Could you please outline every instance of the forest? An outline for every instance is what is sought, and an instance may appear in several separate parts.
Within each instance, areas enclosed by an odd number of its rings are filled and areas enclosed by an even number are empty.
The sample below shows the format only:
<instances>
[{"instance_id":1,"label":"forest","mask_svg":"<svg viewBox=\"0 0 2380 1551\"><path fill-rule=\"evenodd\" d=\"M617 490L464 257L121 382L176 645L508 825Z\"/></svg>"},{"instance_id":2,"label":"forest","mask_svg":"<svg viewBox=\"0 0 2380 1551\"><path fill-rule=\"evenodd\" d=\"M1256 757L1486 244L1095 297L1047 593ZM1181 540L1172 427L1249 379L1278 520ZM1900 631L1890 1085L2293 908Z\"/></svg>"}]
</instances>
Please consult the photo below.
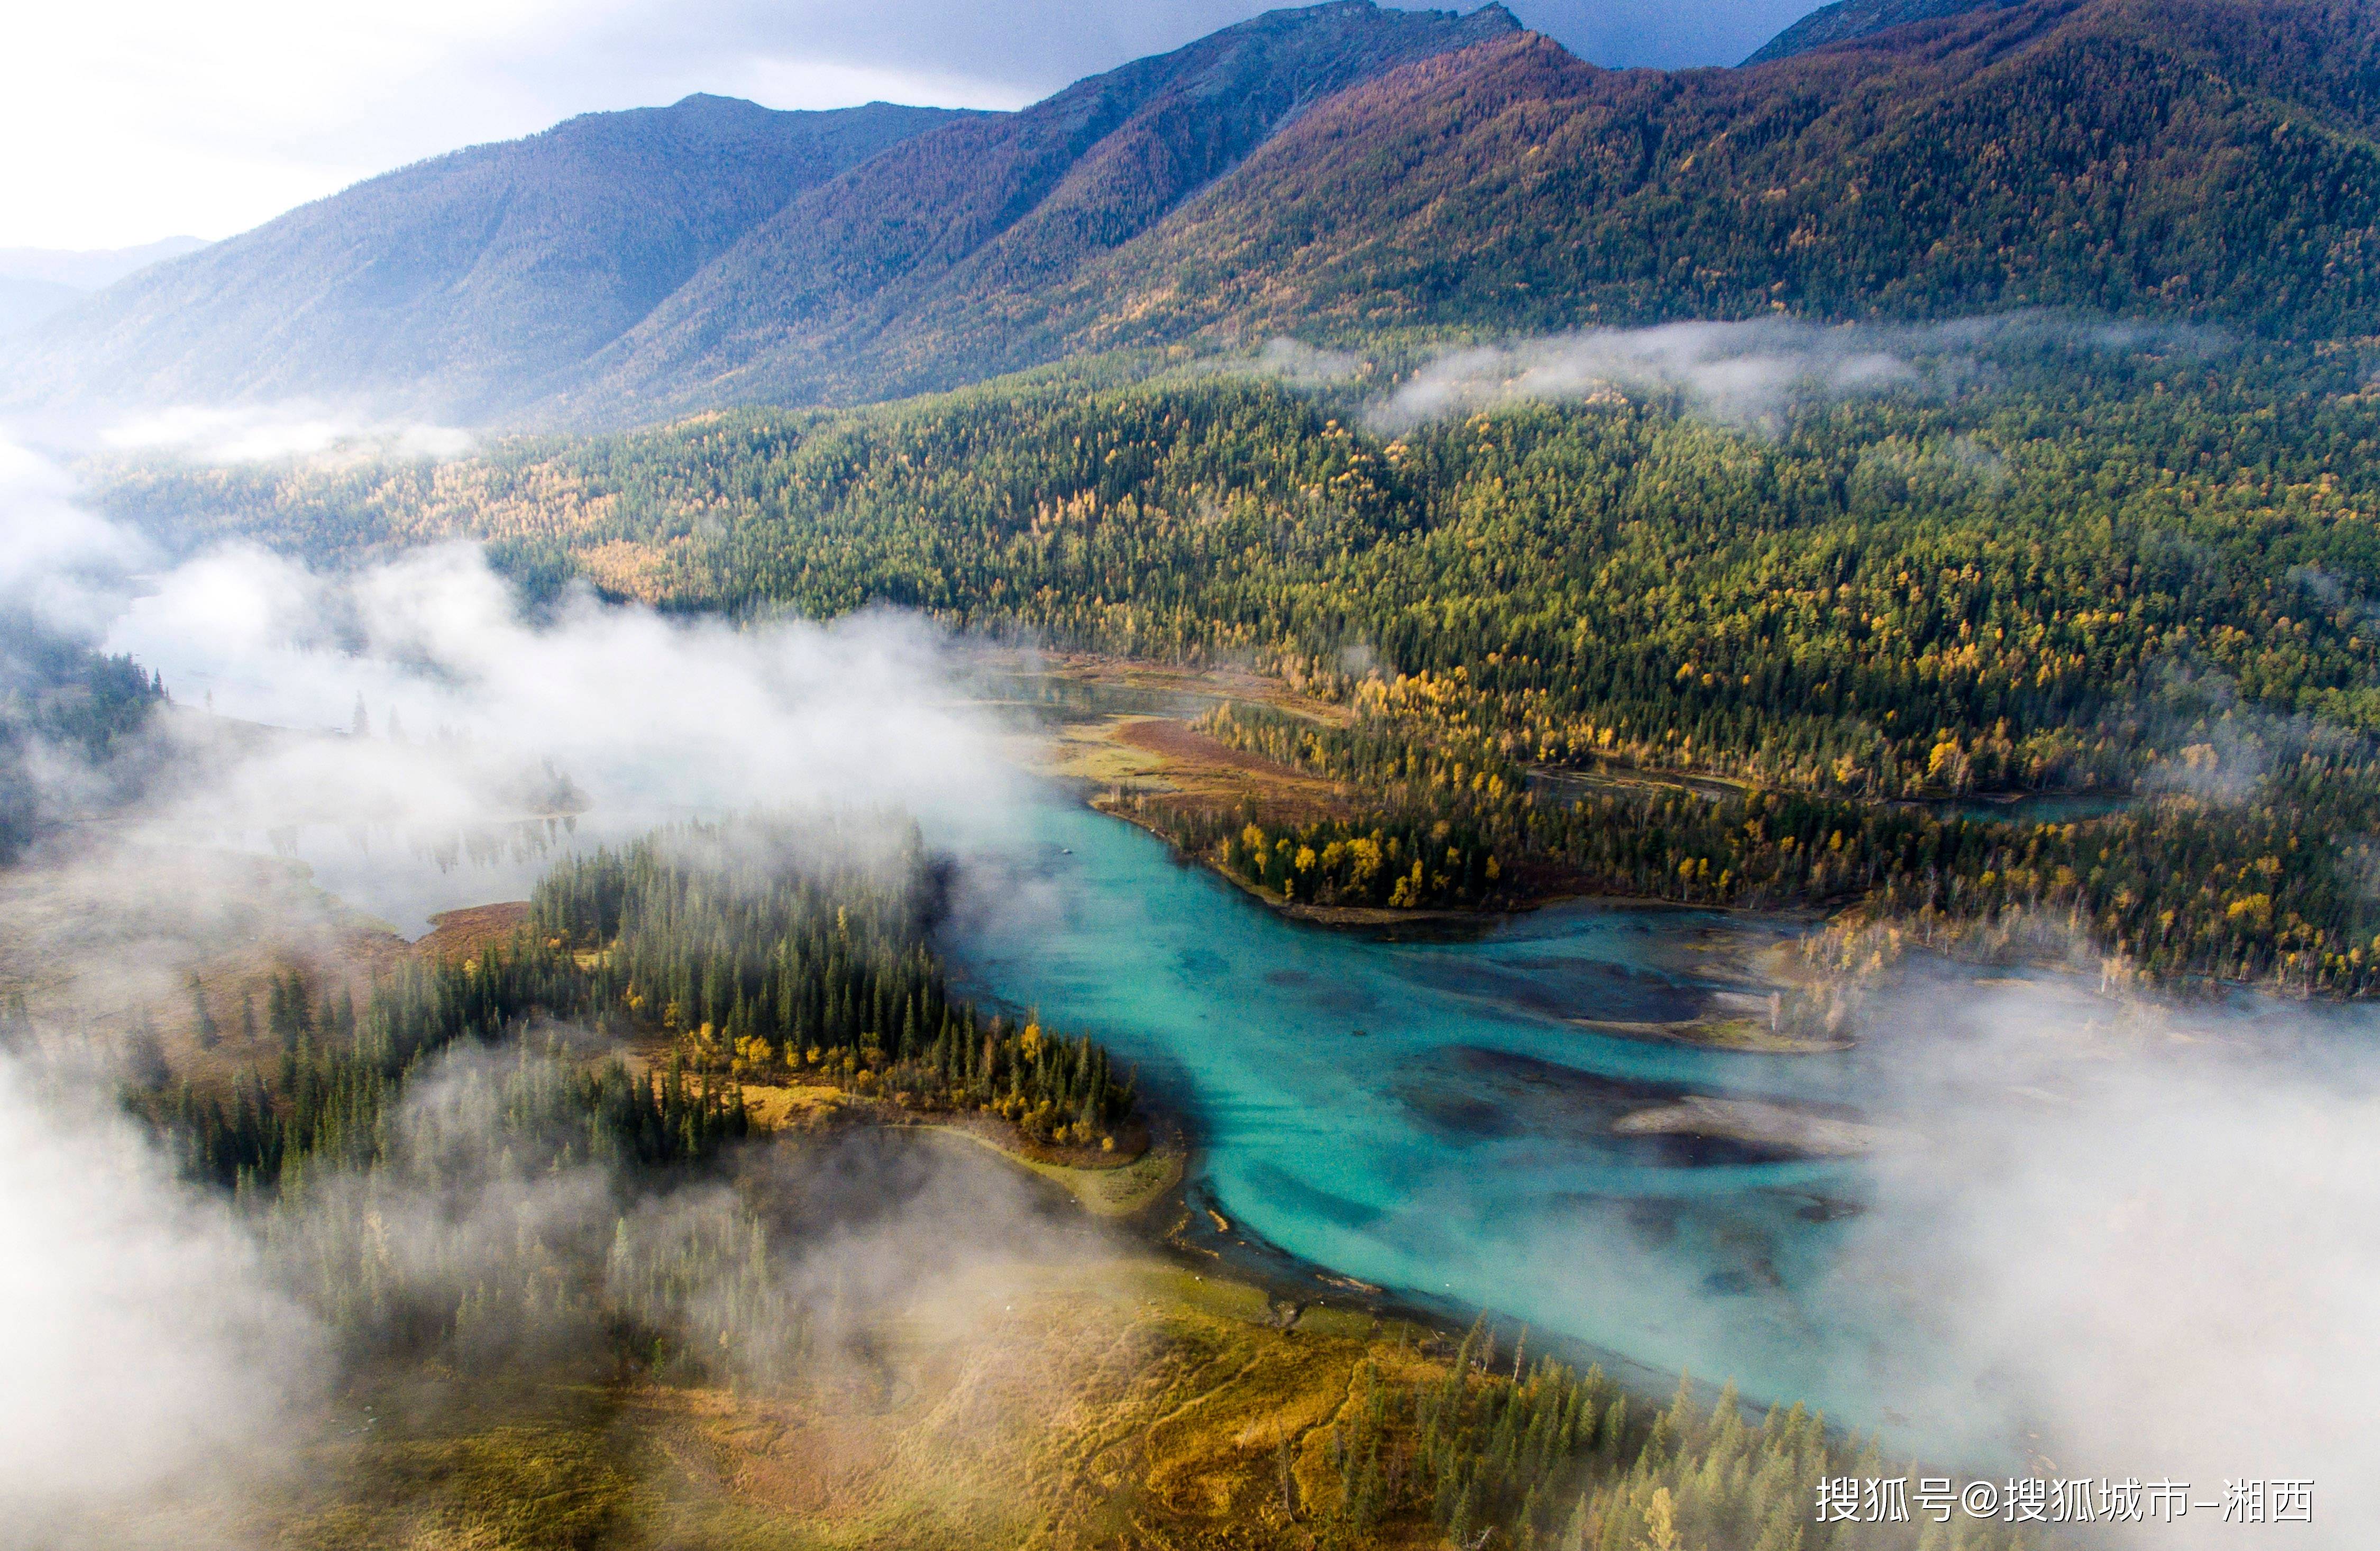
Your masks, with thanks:
<instances>
[{"instance_id":1,"label":"forest","mask_svg":"<svg viewBox=\"0 0 2380 1551\"><path fill-rule=\"evenodd\" d=\"M908 1109L994 1112L1039 1142L1108 1146L1135 1098L1098 1044L1011 1023L954 998L928 941L938 885L913 825L882 817L754 817L662 831L628 848L565 860L540 882L528 925L465 959L405 959L358 997L349 984L292 967L273 976L261 1021L253 996L220 1008L193 982L196 1038L210 1048L231 1028L260 1030L279 1051L277 1072L252 1071L226 1085L180 1081L136 1030L130 1104L160 1130L187 1177L230 1191L261 1219L264 1239L299 1278L314 1309L368 1349L463 1353L492 1330L536 1328L540 1341L583 1348L552 1325L562 1314L625 1362L672 1362L684 1313L663 1293L765 1261L766 1224L721 1206L660 1244L630 1233L631 1200L755 1133L743 1084L810 1071ZM542 1237L500 1258L506 1271L457 1303L443 1287L426 1302L401 1297L372 1233L330 1202L392 1200L473 1177L517 1182L592 1165L621 1195L617 1240L569 1246ZM738 1347L792 1338L768 1323L791 1314L757 1291L724 1301ZM624 1052L658 1040L662 1055L633 1064Z\"/></svg>"},{"instance_id":2,"label":"forest","mask_svg":"<svg viewBox=\"0 0 2380 1551\"><path fill-rule=\"evenodd\" d=\"M445 537L473 537L540 596L577 581L672 608L835 615L881 602L919 609L955 628L1162 662L1249 664L1353 714L1349 727L1281 726L1252 711L1217 725L1228 741L1358 785L1368 807L1347 835L1293 835L1312 815L1258 815L1269 885L1306 849L1445 827L1475 837L1406 884L1401 904L1478 903L1526 882L1714 903L1855 903L1967 921L2047 907L2141 974L2260 980L2300 991L2363 992L2380 941L2367 885L2379 710L2369 580L2380 574L2380 410L2371 351L2164 338L2110 346L2034 330L1912 364L1917 385L1880 395L1793 400L1765 427L1713 423L1685 388L1572 404L1520 402L1388 432L1366 418L1385 381L1320 390L1175 369L1135 382L1109 361L869 410L720 413L618 437L507 441L467 461L223 469L125 462L104 471L114 510L153 522L173 512L207 538L244 533L329 563ZM2091 793L2114 811L2049 824L1987 800ZM1384 870L1356 885L1342 849L1330 889L1383 905L1400 886ZM1651 779L1585 793L1545 777L1616 772ZM1732 788L1716 800L1684 795L1684 776Z\"/></svg>"},{"instance_id":3,"label":"forest","mask_svg":"<svg viewBox=\"0 0 2380 1551\"><path fill-rule=\"evenodd\" d=\"M451 1046L518 1044L527 1059L559 1023L621 1040L657 1034L667 1042L665 1067L638 1075L615 1057L579 1072L563 1059L518 1102L542 1121L570 1117L558 1146L582 1160L662 1164L700 1157L749 1130L741 1083L815 1070L909 1108L994 1110L1038 1140L1097 1146L1133 1106L1131 1087L1094 1043L1054 1036L953 999L929 937L939 885L913 825L753 818L664 830L618 853L606 849L560 861L538 885L529 923L510 941L462 960L407 960L373 984L360 1006L348 989L319 995L297 969L273 979L263 1024L282 1051L277 1082L255 1074L227 1095L156 1084L150 1108L173 1133L188 1172L242 1192L275 1191L306 1166L369 1166L393 1145L385 1123L416 1074ZM230 1018L192 987L201 1044ZM245 998L237 1018L253 1027L255 1004Z\"/></svg>"},{"instance_id":4,"label":"forest","mask_svg":"<svg viewBox=\"0 0 2380 1551\"><path fill-rule=\"evenodd\" d=\"M1010 1026L954 998L929 943L939 877L912 824L889 814L760 816L679 826L555 865L516 934L459 960L402 960L358 995L351 980L294 964L236 1003L193 980L194 1027L202 1048L243 1033L279 1052L278 1070L205 1086L138 1067L126 1104L156 1129L190 1180L230 1195L273 1276L334 1336L348 1395L391 1397L408 1373L504 1374L504 1385L633 1386L763 1403L836 1383L854 1359L852 1319L877 1316L792 1275L784 1205L746 1180L766 1134L746 1106L744 1083L820 1069L910 1107L989 1109L1044 1136L1111 1129L1135 1103L1097 1044ZM1235 1532L1332 1546L1427 1541L1584 1551L1669 1545L1933 1547L1943 1532L1918 1522L1812 1522L1819 1480L1891 1476L1909 1468L1796 1407L1748 1420L1731 1390L1712 1399L1682 1386L1668 1407L1520 1343L1482 1319L1459 1342L1414 1328L1285 1345L1300 1363L1346 1363L1338 1408L1295 1454L1261 1440L1233 1466L1270 1482ZM546 1464L538 1498L508 1508L506 1534L524 1544L586 1545L632 1533L567 1450ZM1955 1545L1994 1551L2016 1542L1998 1525L1961 1524ZM1209 1337L1195 1323L1161 1336L1148 1361L1177 1341L1189 1361ZM472 1379L454 1392L456 1406L498 1406L492 1384ZM1235 1338L1290 1344L1285 1332Z\"/></svg>"},{"instance_id":5,"label":"forest","mask_svg":"<svg viewBox=\"0 0 2380 1551\"><path fill-rule=\"evenodd\" d=\"M145 762L130 757L139 736L165 698L162 681L124 656L103 654L30 616L0 614L0 862L14 859L58 813L44 812L44 800L79 789L91 800L120 795L139 786ZM62 763L81 773L74 780L39 780L34 766L44 763Z\"/></svg>"}]
</instances>

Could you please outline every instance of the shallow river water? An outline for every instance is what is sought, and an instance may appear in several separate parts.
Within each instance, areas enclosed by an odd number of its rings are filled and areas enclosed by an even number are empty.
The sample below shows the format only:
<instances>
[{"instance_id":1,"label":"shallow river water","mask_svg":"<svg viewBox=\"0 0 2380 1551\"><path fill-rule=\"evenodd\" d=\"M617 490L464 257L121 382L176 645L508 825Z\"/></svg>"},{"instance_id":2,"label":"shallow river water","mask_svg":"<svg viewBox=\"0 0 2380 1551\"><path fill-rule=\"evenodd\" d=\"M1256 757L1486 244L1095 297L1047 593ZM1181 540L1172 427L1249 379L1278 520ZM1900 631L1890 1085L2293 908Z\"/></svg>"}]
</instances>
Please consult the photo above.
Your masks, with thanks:
<instances>
[{"instance_id":1,"label":"shallow river water","mask_svg":"<svg viewBox=\"0 0 2380 1551\"><path fill-rule=\"evenodd\" d=\"M1791 925L1686 910L1578 904L1534 911L1466 942L1395 941L1315 927L1282 918L1205 870L1178 865L1154 837L1055 795L1001 837L970 836L976 898L951 933L953 956L972 987L1067 1030L1093 1032L1140 1069L1145 1087L1194 1118L1209 1199L1234 1225L1342 1275L1452 1307L1487 1309L1656 1369L1738 1381L1750 1395L1809 1399L1870 1423L1884 1419L1864 1340L1805 1295L1827 1283L1834 1240L1864 1189L1860 1165L1759 1156L1748 1149L1612 1134L1611 1120L1674 1093L1836 1102L1857 1093L1861 1056L1745 1055L1596 1033L1569 1020L1670 1021L1701 1012L1750 951L1790 936Z\"/></svg>"},{"instance_id":2,"label":"shallow river water","mask_svg":"<svg viewBox=\"0 0 2380 1551\"><path fill-rule=\"evenodd\" d=\"M1282 918L1204 869L1179 865L1158 839L1051 787L1020 809L928 820L929 837L968 860L945 947L969 993L1109 1043L1158 1103L1192 1121L1200 1150L1199 1194L1247 1234L1334 1273L1451 1310L1487 1309L1658 1373L1682 1370L1873 1421L1878 1382L1836 1310L1812 1305L1864 1186L1859 1164L1779 1158L1727 1144L1612 1134L1618 1117L1680 1093L1825 1102L1857 1099L1868 1055L1745 1055L1596 1033L1572 1019L1658 1022L1692 1018L1740 985L1747 955L1792 936L1791 922L1659 908L1561 905L1513 918L1467 940L1414 941L1319 928ZM312 825L277 837L330 893L416 935L439 910L525 895L560 854L630 839L673 816L593 814L424 843Z\"/></svg>"},{"instance_id":3,"label":"shallow river water","mask_svg":"<svg viewBox=\"0 0 2380 1551\"><path fill-rule=\"evenodd\" d=\"M1229 1233L1459 1317L1484 1309L1659 1386L1680 1372L1736 1384L1754 1400L1804 1401L1939 1458L2010 1458L2011 1410L1971 1364L1946 1361L1889 1213L1870 1213L1886 1166L1613 1131L1621 1116L1688 1094L1828 1105L1887 1126L1925 1127L1907 1101L1945 1051L1936 1030L1873 1026L1853 1050L1797 1056L1723 1051L1597 1032L1579 1020L1653 1024L1758 1006L1755 962L1803 929L1788 919L1589 903L1549 906L1456 940L1417 940L1319 928L1281 917L1204 869L1179 864L1159 840L1049 783L1024 801L924 818L929 840L966 861L944 947L970 993L1110 1044L1160 1104L1191 1120L1199 1147L1194 1196L1230 1221ZM440 910L521 897L560 855L626 841L687 812L596 810L573 819L496 824L431 838L315 824L269 835L200 837L302 859L329 892L416 936ZM1195 712L1196 696L1044 691L985 696L1038 721L1130 711Z\"/></svg>"}]
</instances>

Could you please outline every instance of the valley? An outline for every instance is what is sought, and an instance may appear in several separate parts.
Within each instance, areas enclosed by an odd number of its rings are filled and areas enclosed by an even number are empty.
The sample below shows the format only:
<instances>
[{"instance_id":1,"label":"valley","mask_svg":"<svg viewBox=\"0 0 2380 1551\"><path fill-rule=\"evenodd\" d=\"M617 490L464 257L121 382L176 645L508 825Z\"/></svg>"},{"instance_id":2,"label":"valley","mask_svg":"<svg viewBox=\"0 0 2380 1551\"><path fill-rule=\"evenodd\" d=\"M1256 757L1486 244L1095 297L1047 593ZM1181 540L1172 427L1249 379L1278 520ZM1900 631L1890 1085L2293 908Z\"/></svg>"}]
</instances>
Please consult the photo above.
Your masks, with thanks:
<instances>
[{"instance_id":1,"label":"valley","mask_svg":"<svg viewBox=\"0 0 2380 1551\"><path fill-rule=\"evenodd\" d=\"M2380 1482L2365 1442L2380 1238L2380 18L2343 0L1837 0L1706 58L1754 0L1693 0L1675 15L1560 6L1000 8L889 7L310 16L268 44L236 3L140 99L206 88L211 139L166 143L115 76L38 41L28 55L113 116L67 147L124 190L246 166L250 194L354 169L217 240L8 250L10 274L101 275L0 324L0 1540L58 1551L732 1551L987 1546L1069 1551L2063 1551L2359 1546ZM1674 67L1613 67L1636 38L1708 24Z\"/></svg>"}]
</instances>

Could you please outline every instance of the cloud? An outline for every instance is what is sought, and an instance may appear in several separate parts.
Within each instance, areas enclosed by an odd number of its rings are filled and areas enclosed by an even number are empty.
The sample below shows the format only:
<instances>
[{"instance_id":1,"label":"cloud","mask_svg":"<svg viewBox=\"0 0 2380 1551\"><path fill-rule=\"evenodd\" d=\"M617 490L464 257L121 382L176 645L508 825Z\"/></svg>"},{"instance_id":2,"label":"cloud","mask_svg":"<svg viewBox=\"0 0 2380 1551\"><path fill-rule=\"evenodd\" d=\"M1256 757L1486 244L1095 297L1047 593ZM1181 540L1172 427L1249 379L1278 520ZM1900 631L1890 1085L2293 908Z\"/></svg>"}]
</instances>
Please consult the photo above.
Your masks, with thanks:
<instances>
[{"instance_id":1,"label":"cloud","mask_svg":"<svg viewBox=\"0 0 2380 1551\"><path fill-rule=\"evenodd\" d=\"M521 1055L459 1047L412 1073L373 1168L315 1167L276 1205L191 1190L114 1102L115 1070L97 1056L145 1006L171 1016L196 969L249 984L266 964L334 962L354 926L284 864L208 844L309 822L357 834L435 834L519 818L565 770L579 794L637 832L657 819L756 805L883 808L997 804L1006 788L993 729L957 702L941 636L916 619L870 613L834 624L682 620L574 593L534 619L475 550L457 545L336 576L247 546L209 551L144 579L114 640L162 666L184 702L162 732L183 755L132 822L62 837L37 874L4 878L12 931L0 943L0 973L69 1014L0 1064L0 1499L42 1545L233 1544L232 1525L338 1491L327 1447L356 1423L352 1362L461 1318L458 1349L492 1364L613 1359L592 1313L529 1302L566 1264L572 1286L605 1286L607 1251L672 1269L632 1301L636 1318L709 1355L710 1376L856 1375L869 1394L892 1382L873 1332L905 1301L970 1287L990 1265L1072 1251L1040 1224L1030 1188L969 1150L874 1138L759 1151L709 1178L668 1180L592 1164L524 1130L508 1092ZM87 544L13 550L12 592L47 594L50 568L114 553L103 523ZM27 456L18 483L52 519L77 513L72 485ZM605 1048L585 1031L540 1029L568 1043L557 1080ZM757 1225L782 1247L765 1259L692 1253L745 1246ZM384 846L395 873L434 871L403 845ZM124 606L122 586L90 600Z\"/></svg>"},{"instance_id":2,"label":"cloud","mask_svg":"<svg viewBox=\"0 0 2380 1551\"><path fill-rule=\"evenodd\" d=\"M992 1314L985 1291L1022 1266L1098 1252L1098 1233L1052 1221L1022 1178L974 1151L915 1134L832 1133L751 1149L711 1170L656 1174L585 1160L583 1125L539 1135L533 1091L577 1072L592 1037L564 1031L565 1055L454 1047L412 1072L371 1163L324 1161L240 1211L224 1195L177 1181L170 1159L107 1099L103 1073L0 1052L0 1500L11 1516L10 1543L64 1547L250 1545L238 1530L340 1504L348 1471L373 1467L340 1442L385 1415L397 1426L484 1425L485 1389L463 1378L391 1386L386 1378L418 1357L518 1380L615 1378L623 1321L693 1361L668 1376L766 1386L795 1379L829 1413L845 1398L867 1409L912 1378L880 1339L890 1319L909 1337L962 1338Z\"/></svg>"},{"instance_id":3,"label":"cloud","mask_svg":"<svg viewBox=\"0 0 2380 1551\"><path fill-rule=\"evenodd\" d=\"M113 450L166 450L200 462L229 463L292 459L443 458L461 456L474 446L471 432L429 423L383 421L305 403L234 408L176 407L128 419L99 431L98 445Z\"/></svg>"},{"instance_id":4,"label":"cloud","mask_svg":"<svg viewBox=\"0 0 2380 1551\"><path fill-rule=\"evenodd\" d=\"M0 1496L18 1544L59 1544L113 1511L135 1511L198 1489L221 1495L227 1476L270 1476L318 1386L322 1351L320 1326L261 1277L255 1246L223 1201L176 1183L167 1160L71 1070L44 1069L0 1051Z\"/></svg>"},{"instance_id":5,"label":"cloud","mask_svg":"<svg viewBox=\"0 0 2380 1551\"><path fill-rule=\"evenodd\" d=\"M1345 381L1361 373L1366 363L1353 352L1312 346L1291 337L1276 336L1249 356L1211 363L1206 368L1219 372L1271 377L1300 386L1320 386Z\"/></svg>"},{"instance_id":6,"label":"cloud","mask_svg":"<svg viewBox=\"0 0 2380 1551\"><path fill-rule=\"evenodd\" d=\"M175 756L118 837L161 846L275 843L331 867L340 888L381 889L392 920L411 934L448 903L407 854L517 851L505 888L522 891L556 842L540 821L589 812L608 839L681 816L764 806L882 806L926 812L998 802L1016 776L1000 757L1001 729L965 700L954 643L917 617L871 610L823 625L792 617L741 624L603 603L584 589L567 592L531 616L474 546L439 546L353 572L325 573L249 544L212 548L173 564L80 505L70 480L32 454L0 446L0 609L73 630L159 673L180 708L158 719L152 741ZM94 775L63 753L30 763L50 812L77 809Z\"/></svg>"},{"instance_id":7,"label":"cloud","mask_svg":"<svg viewBox=\"0 0 2380 1551\"><path fill-rule=\"evenodd\" d=\"M1430 361L1368 412L1371 424L1384 433L1401 432L1430 420L1523 401L1573 401L1606 396L1679 394L1696 411L1729 426L1773 428L1788 406L1911 385L1949 386L1977 370L1976 352L1999 345L2108 349L2217 348L2222 338L2209 331L2137 325L2077 324L2046 314L2018 314L1912 325L1822 324L1788 318L1671 324L1644 328L1592 330L1454 349Z\"/></svg>"},{"instance_id":8,"label":"cloud","mask_svg":"<svg viewBox=\"0 0 2380 1551\"><path fill-rule=\"evenodd\" d=\"M1427 364L1371 412L1374 424L1385 432L1408 429L1428 420L1525 400L1568 401L1602 394L1682 392L1703 412L1728 424L1756 424L1772 419L1793 395L1840 396L1908 382L1914 374L1909 360L1868 331L1782 321L1684 323L1634 330L1602 330L1454 350Z\"/></svg>"},{"instance_id":9,"label":"cloud","mask_svg":"<svg viewBox=\"0 0 2380 1551\"><path fill-rule=\"evenodd\" d=\"M1894 1062L1900 1080L1883 1103L1930 1138L1926 1151L1882 1168L1878 1196L1815 1301L1891 1331L1898 1360L1931 1380L1921 1399L1928 1417L1982 1438L2017 1438L2032 1457L2019 1473L2190 1481L2195 1502L2221 1501L2225 1480L2315 1480L2315 1527L2253 1532L2193 1508L2183 1525L2157 1527L2158 1544L2359 1545L2380 1488L2362 1423L2380 1368L2369 1312L2380 1301L2380 1142L2369 1123L2380 1080L2363 1049L2374 1027L2368 1011L2311 1012L2254 1000L2218 1011L2089 998L2053 981L1985 986L1948 971L1921 974L1866 1010L1871 1039L1908 1044L1907 1029L1932 1030L1924 1060Z\"/></svg>"},{"instance_id":10,"label":"cloud","mask_svg":"<svg viewBox=\"0 0 2380 1551\"><path fill-rule=\"evenodd\" d=\"M124 581L130 570L153 559L152 548L140 537L90 510L77 500L74 480L50 460L22 446L0 439L0 609L38 619L50 628L79 635L96 632L119 607Z\"/></svg>"},{"instance_id":11,"label":"cloud","mask_svg":"<svg viewBox=\"0 0 2380 1551\"><path fill-rule=\"evenodd\" d=\"M160 578L115 627L108 644L164 674L169 692L225 715L308 733L260 743L170 808L169 816L199 824L211 813L244 828L301 820L444 826L535 812L505 789L548 765L566 775L598 809L662 813L785 804L853 803L929 808L979 799L1002 789L992 728L955 700L944 640L916 617L872 611L824 625L791 618L742 627L715 617L684 619L575 592L535 622L473 546L426 549L353 576L323 576L286 558L242 546L206 553ZM367 736L352 737L358 703L364 708Z\"/></svg>"}]
</instances>

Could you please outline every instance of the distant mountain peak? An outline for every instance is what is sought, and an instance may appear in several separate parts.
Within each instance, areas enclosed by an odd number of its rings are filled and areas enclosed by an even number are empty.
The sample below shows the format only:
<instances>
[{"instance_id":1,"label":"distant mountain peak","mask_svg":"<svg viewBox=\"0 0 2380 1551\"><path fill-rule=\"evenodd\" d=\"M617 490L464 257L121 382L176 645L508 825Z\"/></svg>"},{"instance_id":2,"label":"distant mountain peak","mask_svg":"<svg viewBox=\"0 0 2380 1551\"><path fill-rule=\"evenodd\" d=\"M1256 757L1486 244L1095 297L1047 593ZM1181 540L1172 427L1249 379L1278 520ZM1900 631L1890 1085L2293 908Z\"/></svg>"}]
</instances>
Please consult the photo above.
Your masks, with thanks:
<instances>
[{"instance_id":1,"label":"distant mountain peak","mask_svg":"<svg viewBox=\"0 0 2380 1551\"><path fill-rule=\"evenodd\" d=\"M145 267L201 250L210 245L204 238L176 235L137 246L105 250L0 249L0 278L37 282L78 291L96 290Z\"/></svg>"},{"instance_id":2,"label":"distant mountain peak","mask_svg":"<svg viewBox=\"0 0 2380 1551\"><path fill-rule=\"evenodd\" d=\"M807 398L874 391L850 374L882 372L875 352L898 352L922 319L969 333L1005 328L1002 319L1149 229L1315 108L1344 91L1417 63L1527 34L1500 4L1464 12L1381 6L1371 0L1334 0L1328 4L1269 11L1173 49L1077 81L1015 114L951 126L919 137L795 201L755 228L595 360L589 380L565 392L577 406L613 401L691 405L698 395ZM941 384L946 363L924 357L896 366L904 383Z\"/></svg>"}]
</instances>

